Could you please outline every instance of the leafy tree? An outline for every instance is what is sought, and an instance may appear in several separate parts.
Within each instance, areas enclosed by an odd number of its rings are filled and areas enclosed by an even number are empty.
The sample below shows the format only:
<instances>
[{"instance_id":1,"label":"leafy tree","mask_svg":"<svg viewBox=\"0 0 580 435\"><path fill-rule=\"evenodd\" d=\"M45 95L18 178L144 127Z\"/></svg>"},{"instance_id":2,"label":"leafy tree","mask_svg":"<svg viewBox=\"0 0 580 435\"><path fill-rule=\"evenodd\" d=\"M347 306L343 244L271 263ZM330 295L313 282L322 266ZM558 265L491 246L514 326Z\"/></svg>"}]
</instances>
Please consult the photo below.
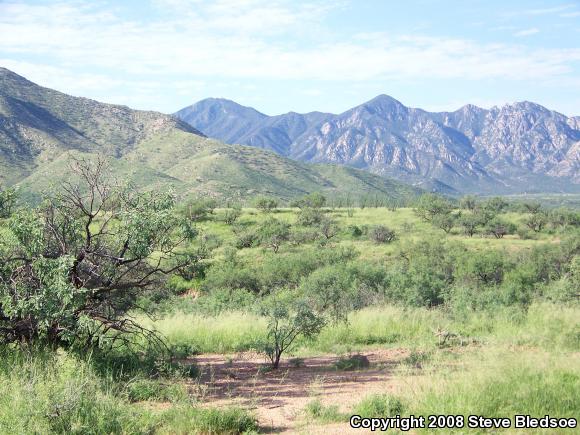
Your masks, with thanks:
<instances>
[{"instance_id":1,"label":"leafy tree","mask_svg":"<svg viewBox=\"0 0 580 435\"><path fill-rule=\"evenodd\" d=\"M536 213L532 213L524 222L526 226L535 232L539 232L543 229L547 222L547 218L545 214L540 212Z\"/></svg>"},{"instance_id":2,"label":"leafy tree","mask_svg":"<svg viewBox=\"0 0 580 435\"><path fill-rule=\"evenodd\" d=\"M267 341L264 347L265 352L269 358L274 369L278 368L282 354L292 347L298 337L302 336L308 338L317 335L321 330L325 323L325 317L318 311L314 310L308 300L303 298L298 298L293 294L283 290L273 294L261 304L261 314L268 319L268 327Z\"/></svg>"},{"instance_id":3,"label":"leafy tree","mask_svg":"<svg viewBox=\"0 0 580 435\"><path fill-rule=\"evenodd\" d=\"M325 196L319 192L315 192L304 196L300 199L292 203L291 205L296 207L303 208L311 208L318 209L323 208L327 201Z\"/></svg>"},{"instance_id":4,"label":"leafy tree","mask_svg":"<svg viewBox=\"0 0 580 435\"><path fill-rule=\"evenodd\" d=\"M494 214L498 214L503 212L507 208L509 204L504 198L500 197L494 197L485 201L481 206L482 209L493 213Z\"/></svg>"},{"instance_id":5,"label":"leafy tree","mask_svg":"<svg viewBox=\"0 0 580 435\"><path fill-rule=\"evenodd\" d=\"M398 260L391 271L387 297L394 302L399 302L403 301L410 305L432 307L443 303L455 279L455 272L459 257L465 255L465 250L462 245L446 243L438 239L426 239L418 243L403 245L398 253Z\"/></svg>"},{"instance_id":6,"label":"leafy tree","mask_svg":"<svg viewBox=\"0 0 580 435\"><path fill-rule=\"evenodd\" d=\"M505 270L508 266L503 255L500 252L492 251L480 253L477 255L469 255L462 258L461 266L457 273L461 279L469 283L473 283L481 285L497 285L502 282Z\"/></svg>"},{"instance_id":7,"label":"leafy tree","mask_svg":"<svg viewBox=\"0 0 580 435\"><path fill-rule=\"evenodd\" d=\"M522 207L525 212L532 214L536 214L541 212L541 207L542 209L541 203L537 202L533 201L535 202L526 202L522 204Z\"/></svg>"},{"instance_id":8,"label":"leafy tree","mask_svg":"<svg viewBox=\"0 0 580 435\"><path fill-rule=\"evenodd\" d=\"M469 211L474 212L478 204L477 201L476 197L472 195L467 195L463 197L462 197L460 201L460 207L464 209Z\"/></svg>"},{"instance_id":9,"label":"leafy tree","mask_svg":"<svg viewBox=\"0 0 580 435\"><path fill-rule=\"evenodd\" d=\"M432 224L438 228L443 230L447 234L452 230L455 225L457 217L450 213L448 214L441 214L433 217Z\"/></svg>"},{"instance_id":10,"label":"leafy tree","mask_svg":"<svg viewBox=\"0 0 580 435\"><path fill-rule=\"evenodd\" d=\"M437 216L450 214L453 209L452 204L447 199L435 194L429 193L421 196L418 201L415 212L419 217L425 221L430 222Z\"/></svg>"},{"instance_id":11,"label":"leafy tree","mask_svg":"<svg viewBox=\"0 0 580 435\"><path fill-rule=\"evenodd\" d=\"M494 218L485 226L485 230L487 234L492 235L496 238L499 239L503 238L505 235L512 234L516 231L516 226L512 223L499 218Z\"/></svg>"},{"instance_id":12,"label":"leafy tree","mask_svg":"<svg viewBox=\"0 0 580 435\"><path fill-rule=\"evenodd\" d=\"M260 196L255 199L254 203L255 207L263 212L270 212L275 209L278 205L278 201L274 199L269 197L264 196Z\"/></svg>"},{"instance_id":13,"label":"leafy tree","mask_svg":"<svg viewBox=\"0 0 580 435\"><path fill-rule=\"evenodd\" d=\"M272 248L275 253L278 251L282 243L289 240L290 234L290 225L274 218L270 218L260 225L258 230L262 243L267 246Z\"/></svg>"},{"instance_id":14,"label":"leafy tree","mask_svg":"<svg viewBox=\"0 0 580 435\"><path fill-rule=\"evenodd\" d=\"M472 237L477 231L478 227L482 225L482 222L480 217L474 214L464 214L459 217L458 222L464 233L470 237Z\"/></svg>"},{"instance_id":15,"label":"leafy tree","mask_svg":"<svg viewBox=\"0 0 580 435\"><path fill-rule=\"evenodd\" d=\"M121 339L128 333L144 333L152 339L156 335L146 331L126 316L127 311L134 308L137 297L157 285L169 274L186 266L189 260L176 251L180 245L196 236L196 231L175 213L173 196L167 194L139 193L133 189L117 186L107 177L105 162L74 161L72 168L80 181L77 185L69 182L63 184L61 193L47 198L39 209L20 211L9 220L10 240L0 240L0 340L5 343L43 341L52 345L93 344L104 338Z\"/></svg>"},{"instance_id":16,"label":"leafy tree","mask_svg":"<svg viewBox=\"0 0 580 435\"><path fill-rule=\"evenodd\" d=\"M12 213L14 209L17 198L17 193L14 188L10 188L2 189L2 186L0 186L0 218L8 218Z\"/></svg>"},{"instance_id":17,"label":"leafy tree","mask_svg":"<svg viewBox=\"0 0 580 435\"><path fill-rule=\"evenodd\" d=\"M381 225L378 225L371 228L370 233L370 237L375 243L379 244L390 243L396 240L396 233L392 230L385 226Z\"/></svg>"}]
</instances>

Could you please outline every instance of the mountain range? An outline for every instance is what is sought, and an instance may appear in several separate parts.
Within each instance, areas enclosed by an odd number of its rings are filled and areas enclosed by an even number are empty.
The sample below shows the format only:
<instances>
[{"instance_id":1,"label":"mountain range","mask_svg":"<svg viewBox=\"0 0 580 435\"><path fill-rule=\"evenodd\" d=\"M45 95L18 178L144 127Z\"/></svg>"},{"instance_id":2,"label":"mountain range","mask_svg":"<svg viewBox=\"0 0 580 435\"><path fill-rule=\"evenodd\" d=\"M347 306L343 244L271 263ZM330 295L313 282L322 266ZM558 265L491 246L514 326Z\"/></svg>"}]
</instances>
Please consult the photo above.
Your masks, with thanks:
<instances>
[{"instance_id":1,"label":"mountain range","mask_svg":"<svg viewBox=\"0 0 580 435\"><path fill-rule=\"evenodd\" d=\"M392 97L381 95L372 100L339 114L316 112L301 114L293 112L276 116L269 116L229 100L212 98L203 100L176 112L175 116L209 136L231 144L242 144L270 150L289 158L306 162L329 163L345 165L392 177L421 187L448 193L499 193L580 192L580 117L568 117L532 102L523 102L485 109L472 105L467 105L453 112L431 112L406 106Z\"/></svg>"},{"instance_id":2,"label":"mountain range","mask_svg":"<svg viewBox=\"0 0 580 435\"><path fill-rule=\"evenodd\" d=\"M287 200L315 191L321 191L330 196L379 196L383 198L404 199L418 195L419 190L397 181L345 166L308 164L283 157L271 151L240 145L230 145L207 137L197 129L173 116L156 112L133 110L125 106L106 104L85 98L75 97L40 86L5 68L0 68L0 185L17 185L25 199L37 200L40 192L49 189L70 176L70 162L72 158L92 159L101 156L105 156L115 177L131 182L138 189L171 189L182 197L210 196L227 200L246 200L258 194L265 194Z\"/></svg>"}]
</instances>

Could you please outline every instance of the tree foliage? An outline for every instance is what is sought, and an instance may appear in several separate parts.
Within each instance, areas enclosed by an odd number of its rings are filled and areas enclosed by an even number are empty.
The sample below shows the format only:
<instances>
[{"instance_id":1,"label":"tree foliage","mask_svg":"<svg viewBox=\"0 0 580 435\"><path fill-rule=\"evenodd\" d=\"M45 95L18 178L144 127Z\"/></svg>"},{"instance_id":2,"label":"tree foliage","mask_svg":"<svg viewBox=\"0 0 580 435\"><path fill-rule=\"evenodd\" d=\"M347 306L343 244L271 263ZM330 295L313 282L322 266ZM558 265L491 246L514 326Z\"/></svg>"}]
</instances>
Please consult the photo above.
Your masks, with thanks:
<instances>
[{"instance_id":1,"label":"tree foliage","mask_svg":"<svg viewBox=\"0 0 580 435\"><path fill-rule=\"evenodd\" d=\"M452 204L447 199L435 194L429 193L421 196L418 201L415 212L419 217L425 221L430 222L437 216L446 215L451 213L453 209Z\"/></svg>"},{"instance_id":2,"label":"tree foliage","mask_svg":"<svg viewBox=\"0 0 580 435\"><path fill-rule=\"evenodd\" d=\"M7 218L11 215L14 210L17 198L17 194L16 189L10 187L4 189L0 185L0 218Z\"/></svg>"},{"instance_id":3,"label":"tree foliage","mask_svg":"<svg viewBox=\"0 0 580 435\"><path fill-rule=\"evenodd\" d=\"M78 184L64 182L61 192L47 198L40 208L17 212L9 221L10 235L0 238L0 338L4 342L16 342L40 340L56 345L69 345L83 340L87 345L106 337L114 336L124 340L125 332L143 332L142 328L124 315L134 306L138 295L157 284L167 275L185 266L188 261L175 250L181 243L195 237L196 231L174 212L174 200L170 194L142 193L116 185L108 178L104 161L94 163L75 161L72 168L80 181Z\"/></svg>"}]
</instances>

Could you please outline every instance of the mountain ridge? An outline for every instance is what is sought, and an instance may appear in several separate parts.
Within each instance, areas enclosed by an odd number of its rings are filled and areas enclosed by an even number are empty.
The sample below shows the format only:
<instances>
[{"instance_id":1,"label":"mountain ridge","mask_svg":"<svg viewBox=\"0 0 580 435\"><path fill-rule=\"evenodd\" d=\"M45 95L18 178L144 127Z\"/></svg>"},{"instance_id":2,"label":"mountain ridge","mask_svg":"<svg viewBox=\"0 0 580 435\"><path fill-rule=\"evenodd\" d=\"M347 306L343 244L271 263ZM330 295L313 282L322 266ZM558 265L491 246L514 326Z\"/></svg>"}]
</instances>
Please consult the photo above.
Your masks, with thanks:
<instances>
[{"instance_id":1,"label":"mountain ridge","mask_svg":"<svg viewBox=\"0 0 580 435\"><path fill-rule=\"evenodd\" d=\"M580 187L580 117L569 117L532 102L524 101L486 109L470 104L451 112L431 112L418 108L408 107L393 97L383 94L339 114L315 112L304 114L290 113L272 116L261 113L259 118L249 121L243 134L224 137L219 116L205 123L197 116L199 104L212 106L207 99L176 112L176 116L202 131L212 131L208 135L229 143L238 143L271 150L288 157L307 162L344 164L432 188L443 185L457 191L483 193L489 192L514 193L530 191L577 191ZM222 105L228 106L228 118L235 119L237 107L247 108L229 100L222 100Z\"/></svg>"},{"instance_id":2,"label":"mountain ridge","mask_svg":"<svg viewBox=\"0 0 580 435\"><path fill-rule=\"evenodd\" d=\"M0 184L17 185L25 201L36 202L44 191L56 188L63 181L71 177L70 160L105 158L115 177L140 189L171 189L181 198L206 196L235 201L244 201L258 194L265 194L287 200L315 191L321 191L330 196L345 196L360 197L366 195L402 200L419 195L419 190L396 181L340 166L312 165L284 158L273 152L246 146L229 145L209 138L193 127L173 116L157 112L133 110L128 107L103 103L81 97L75 97L38 85L6 69L0 69ZM253 111L248 111L248 116L254 116Z\"/></svg>"}]
</instances>

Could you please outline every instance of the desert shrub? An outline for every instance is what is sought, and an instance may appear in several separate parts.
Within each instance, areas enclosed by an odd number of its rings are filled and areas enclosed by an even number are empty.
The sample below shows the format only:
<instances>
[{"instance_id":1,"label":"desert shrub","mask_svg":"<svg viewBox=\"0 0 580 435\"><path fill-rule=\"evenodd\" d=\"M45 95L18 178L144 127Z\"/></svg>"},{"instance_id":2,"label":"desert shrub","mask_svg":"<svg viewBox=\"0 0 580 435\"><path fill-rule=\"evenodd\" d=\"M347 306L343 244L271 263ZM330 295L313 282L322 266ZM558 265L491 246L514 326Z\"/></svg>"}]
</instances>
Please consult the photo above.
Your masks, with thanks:
<instances>
[{"instance_id":1,"label":"desert shrub","mask_svg":"<svg viewBox=\"0 0 580 435\"><path fill-rule=\"evenodd\" d=\"M456 273L457 279L469 284L478 285L499 285L503 280L504 275L512 266L501 252L495 251L482 252L477 255L468 255L462 256Z\"/></svg>"},{"instance_id":2,"label":"desert shrub","mask_svg":"<svg viewBox=\"0 0 580 435\"><path fill-rule=\"evenodd\" d=\"M255 230L249 230L245 231L237 232L236 236L235 245L237 249L250 248L256 246L259 242L260 237Z\"/></svg>"},{"instance_id":3,"label":"desert shrub","mask_svg":"<svg viewBox=\"0 0 580 435\"><path fill-rule=\"evenodd\" d=\"M385 226L381 225L378 225L371 228L370 231L369 236L371 240L378 244L382 244L389 243L393 242L397 237L395 231Z\"/></svg>"},{"instance_id":4,"label":"desert shrub","mask_svg":"<svg viewBox=\"0 0 580 435\"><path fill-rule=\"evenodd\" d=\"M258 196L254 201L254 206L259 210L266 213L269 212L273 211L278 206L278 202L276 199L264 196Z\"/></svg>"},{"instance_id":5,"label":"desert shrub","mask_svg":"<svg viewBox=\"0 0 580 435\"><path fill-rule=\"evenodd\" d=\"M523 226L518 226L520 227L517 227L516 233L520 239L525 240L533 239L535 237L534 236L527 227Z\"/></svg>"},{"instance_id":6,"label":"desert shrub","mask_svg":"<svg viewBox=\"0 0 580 435\"><path fill-rule=\"evenodd\" d=\"M202 288L207 291L214 289L244 289L253 292L259 292L260 288L260 284L258 276L254 268L242 262L236 257L235 252L228 252L224 260L214 264L207 270L205 279L202 284Z\"/></svg>"},{"instance_id":7,"label":"desert shrub","mask_svg":"<svg viewBox=\"0 0 580 435\"><path fill-rule=\"evenodd\" d=\"M435 306L443 303L448 292L454 281L457 259L465 253L465 246L455 243L446 243L436 239L426 239L421 243L413 243L402 246L397 255L398 259L389 269L389 286L386 290L386 298L395 303L401 303L418 306Z\"/></svg>"},{"instance_id":8,"label":"desert shrub","mask_svg":"<svg viewBox=\"0 0 580 435\"><path fill-rule=\"evenodd\" d=\"M495 215L502 213L510 205L504 198L500 197L493 197L481 203L480 208L484 211L486 211Z\"/></svg>"},{"instance_id":9,"label":"desert shrub","mask_svg":"<svg viewBox=\"0 0 580 435\"><path fill-rule=\"evenodd\" d=\"M462 214L458 219L458 223L462 230L465 235L471 237L477 232L478 228L482 225L482 221L479 215L473 214Z\"/></svg>"},{"instance_id":10,"label":"desert shrub","mask_svg":"<svg viewBox=\"0 0 580 435\"><path fill-rule=\"evenodd\" d=\"M531 213L528 218L524 222L526 226L535 232L541 232L543 228L544 228L548 221L546 214L538 212L539 213Z\"/></svg>"},{"instance_id":11,"label":"desert shrub","mask_svg":"<svg viewBox=\"0 0 580 435\"><path fill-rule=\"evenodd\" d=\"M119 187L110 180L103 162L74 161L73 168L77 181L65 183L61 192L49 195L39 209L21 210L9 220L9 232L0 232L0 291L0 342L45 342L55 346L66 347L83 343L86 348L131 334L152 336L126 317L139 296L162 287L169 272L175 272L187 266L191 262L181 250L186 241L193 241L198 232L175 209L175 199L171 194L154 192L138 193L128 187ZM107 218L101 219L105 211Z\"/></svg>"},{"instance_id":12,"label":"desert shrub","mask_svg":"<svg viewBox=\"0 0 580 435\"><path fill-rule=\"evenodd\" d=\"M217 205L216 201L212 199L196 199L186 203L182 206L182 210L183 210L188 219L195 221L202 221L208 219L209 216L213 214L215 209Z\"/></svg>"},{"instance_id":13,"label":"desert shrub","mask_svg":"<svg viewBox=\"0 0 580 435\"><path fill-rule=\"evenodd\" d=\"M367 357L359 354L354 354L356 355L352 355L340 358L332 364L333 368L340 371L351 371L364 369L369 367L370 363Z\"/></svg>"},{"instance_id":14,"label":"desert shrub","mask_svg":"<svg viewBox=\"0 0 580 435\"><path fill-rule=\"evenodd\" d=\"M315 192L304 196L298 200L292 202L291 205L292 207L307 208L313 208L318 209L323 208L327 201L326 197L322 194L318 192Z\"/></svg>"},{"instance_id":15,"label":"desert shrub","mask_svg":"<svg viewBox=\"0 0 580 435\"><path fill-rule=\"evenodd\" d=\"M363 235L363 231L362 230L359 226L355 225L350 225L347 229L350 235L353 237L357 238L362 236Z\"/></svg>"},{"instance_id":16,"label":"desert shrub","mask_svg":"<svg viewBox=\"0 0 580 435\"><path fill-rule=\"evenodd\" d=\"M264 351L270 360L273 368L278 369L282 354L291 348L299 337L311 338L319 333L325 323L325 316L319 311L315 310L307 299L298 297L290 292L282 290L272 294L261 304L260 314L268 319L268 331L266 340L263 346Z\"/></svg>"},{"instance_id":17,"label":"desert shrub","mask_svg":"<svg viewBox=\"0 0 580 435\"><path fill-rule=\"evenodd\" d=\"M433 217L431 221L434 226L442 230L446 233L450 233L454 227L456 223L457 219L455 215L451 213L446 214L440 214Z\"/></svg>"},{"instance_id":18,"label":"desert shrub","mask_svg":"<svg viewBox=\"0 0 580 435\"><path fill-rule=\"evenodd\" d=\"M290 234L289 241L292 245L296 246L308 243L312 243L319 239L320 235L318 231L314 228L305 228L307 229L299 228L293 228Z\"/></svg>"},{"instance_id":19,"label":"desert shrub","mask_svg":"<svg viewBox=\"0 0 580 435\"><path fill-rule=\"evenodd\" d=\"M13 188L3 188L0 184L0 218L7 218L11 216L15 208L17 197L17 191Z\"/></svg>"},{"instance_id":20,"label":"desert shrub","mask_svg":"<svg viewBox=\"0 0 580 435\"><path fill-rule=\"evenodd\" d=\"M264 222L258 227L257 232L260 238L261 244L264 246L269 247L276 253L284 242L288 241L290 237L290 225L287 223L274 218L270 218Z\"/></svg>"},{"instance_id":21,"label":"desert shrub","mask_svg":"<svg viewBox=\"0 0 580 435\"><path fill-rule=\"evenodd\" d=\"M477 198L472 195L466 195L461 198L460 203L460 207L465 210L468 210L472 212L477 208L478 204Z\"/></svg>"},{"instance_id":22,"label":"desert shrub","mask_svg":"<svg viewBox=\"0 0 580 435\"><path fill-rule=\"evenodd\" d=\"M233 225L238 219L242 214L242 212L241 208L237 207L233 208L230 208L226 209L222 212L221 219L228 225Z\"/></svg>"},{"instance_id":23,"label":"desert shrub","mask_svg":"<svg viewBox=\"0 0 580 435\"><path fill-rule=\"evenodd\" d=\"M318 229L320 233L324 238L325 240L329 240L336 236L339 233L340 229L336 221L325 216L324 216L318 225Z\"/></svg>"},{"instance_id":24,"label":"desert shrub","mask_svg":"<svg viewBox=\"0 0 580 435\"><path fill-rule=\"evenodd\" d=\"M309 207L308 208L304 208L299 211L297 217L297 224L303 226L312 226L319 225L322 221L324 217L324 214L321 209Z\"/></svg>"}]
</instances>

